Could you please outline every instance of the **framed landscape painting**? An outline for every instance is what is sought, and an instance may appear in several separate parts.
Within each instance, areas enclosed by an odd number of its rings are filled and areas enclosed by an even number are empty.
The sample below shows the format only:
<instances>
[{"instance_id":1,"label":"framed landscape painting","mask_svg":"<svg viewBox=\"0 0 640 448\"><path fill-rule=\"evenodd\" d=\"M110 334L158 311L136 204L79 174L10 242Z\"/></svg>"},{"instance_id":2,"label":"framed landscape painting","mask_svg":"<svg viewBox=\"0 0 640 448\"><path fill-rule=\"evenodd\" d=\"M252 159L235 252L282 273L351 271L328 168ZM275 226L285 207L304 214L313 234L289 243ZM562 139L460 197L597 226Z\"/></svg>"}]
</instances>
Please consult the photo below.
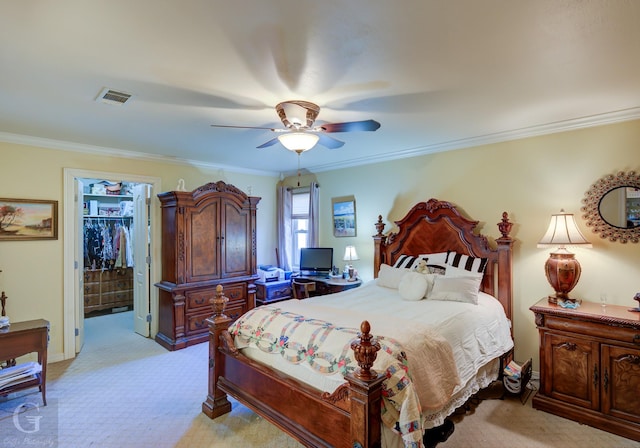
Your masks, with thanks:
<instances>
[{"instance_id":1,"label":"framed landscape painting","mask_svg":"<svg viewBox=\"0 0 640 448\"><path fill-rule=\"evenodd\" d=\"M332 198L332 210L334 233L335 237L356 237L356 209L354 196L346 196L344 197Z\"/></svg>"},{"instance_id":2,"label":"framed landscape painting","mask_svg":"<svg viewBox=\"0 0 640 448\"><path fill-rule=\"evenodd\" d=\"M45 239L57 239L58 235L58 201L23 199L10 199L0 198L0 241L36 240Z\"/></svg>"}]
</instances>

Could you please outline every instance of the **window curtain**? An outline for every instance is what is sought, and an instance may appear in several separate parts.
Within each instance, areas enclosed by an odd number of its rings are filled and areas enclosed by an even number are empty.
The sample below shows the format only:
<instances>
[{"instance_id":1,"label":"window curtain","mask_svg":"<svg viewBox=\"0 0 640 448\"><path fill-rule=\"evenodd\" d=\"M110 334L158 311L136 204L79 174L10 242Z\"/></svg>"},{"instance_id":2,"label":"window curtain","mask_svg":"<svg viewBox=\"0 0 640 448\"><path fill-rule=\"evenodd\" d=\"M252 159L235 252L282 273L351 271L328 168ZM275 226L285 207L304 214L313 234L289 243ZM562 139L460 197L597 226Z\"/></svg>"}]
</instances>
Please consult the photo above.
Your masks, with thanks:
<instances>
[{"instance_id":1,"label":"window curtain","mask_svg":"<svg viewBox=\"0 0 640 448\"><path fill-rule=\"evenodd\" d=\"M292 249L291 239L292 231L291 215L292 199L292 193L290 189L283 185L279 185L277 192L277 227L278 241L277 245L278 249L279 267L287 271L291 271L292 261L291 257Z\"/></svg>"},{"instance_id":2,"label":"window curtain","mask_svg":"<svg viewBox=\"0 0 640 448\"><path fill-rule=\"evenodd\" d=\"M319 184L315 182L310 183L309 208L309 220L308 243L308 247L319 247Z\"/></svg>"}]
</instances>

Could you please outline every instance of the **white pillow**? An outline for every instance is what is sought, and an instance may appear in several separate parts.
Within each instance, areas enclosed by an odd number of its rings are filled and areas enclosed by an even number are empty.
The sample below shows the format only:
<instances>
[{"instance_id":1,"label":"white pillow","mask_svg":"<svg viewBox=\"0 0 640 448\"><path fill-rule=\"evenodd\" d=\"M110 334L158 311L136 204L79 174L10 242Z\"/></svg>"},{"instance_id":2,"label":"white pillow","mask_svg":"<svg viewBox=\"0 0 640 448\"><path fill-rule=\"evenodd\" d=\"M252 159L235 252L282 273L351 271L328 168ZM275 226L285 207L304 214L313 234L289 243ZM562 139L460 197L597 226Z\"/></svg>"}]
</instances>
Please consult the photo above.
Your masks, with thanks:
<instances>
[{"instance_id":1,"label":"white pillow","mask_svg":"<svg viewBox=\"0 0 640 448\"><path fill-rule=\"evenodd\" d=\"M379 286L381 286L394 289L398 289L402 277L410 270L405 268L395 268L390 266L386 264L381 264L376 282Z\"/></svg>"},{"instance_id":2,"label":"white pillow","mask_svg":"<svg viewBox=\"0 0 640 448\"><path fill-rule=\"evenodd\" d=\"M434 284L436 276L440 276L440 274L436 274L430 273L425 274L423 273L424 276L427 281L427 289L425 293L425 298L428 298L432 291Z\"/></svg>"},{"instance_id":3,"label":"white pillow","mask_svg":"<svg viewBox=\"0 0 640 448\"><path fill-rule=\"evenodd\" d=\"M431 300L450 301L455 301L476 304L477 306L479 289L482 278L475 276L470 276L448 277L445 273L445 276L436 276L431 293L427 298Z\"/></svg>"},{"instance_id":4,"label":"white pillow","mask_svg":"<svg viewBox=\"0 0 640 448\"><path fill-rule=\"evenodd\" d=\"M469 271L464 269L455 267L451 265L447 265L446 270L444 276L449 277L470 277L480 279L480 282L485 274L482 273Z\"/></svg>"},{"instance_id":5,"label":"white pillow","mask_svg":"<svg viewBox=\"0 0 640 448\"><path fill-rule=\"evenodd\" d=\"M412 301L418 301L424 298L427 292L428 282L425 275L417 272L406 272L402 278L399 285L398 290L402 299Z\"/></svg>"}]
</instances>

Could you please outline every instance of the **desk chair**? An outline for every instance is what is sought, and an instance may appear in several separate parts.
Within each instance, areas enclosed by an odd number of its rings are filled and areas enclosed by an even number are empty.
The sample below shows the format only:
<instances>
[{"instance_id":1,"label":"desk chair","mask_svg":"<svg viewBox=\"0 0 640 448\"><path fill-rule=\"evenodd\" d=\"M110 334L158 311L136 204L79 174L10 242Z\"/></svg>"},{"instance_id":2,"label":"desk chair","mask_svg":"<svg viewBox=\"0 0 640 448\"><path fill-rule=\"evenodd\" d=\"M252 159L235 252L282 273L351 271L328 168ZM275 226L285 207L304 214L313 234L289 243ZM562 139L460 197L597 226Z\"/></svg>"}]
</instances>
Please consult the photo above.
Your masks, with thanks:
<instances>
[{"instance_id":1,"label":"desk chair","mask_svg":"<svg viewBox=\"0 0 640 448\"><path fill-rule=\"evenodd\" d=\"M313 280L293 278L292 281L292 288L293 298L298 300L302 299L306 299L310 297L310 292L315 291L317 286Z\"/></svg>"}]
</instances>

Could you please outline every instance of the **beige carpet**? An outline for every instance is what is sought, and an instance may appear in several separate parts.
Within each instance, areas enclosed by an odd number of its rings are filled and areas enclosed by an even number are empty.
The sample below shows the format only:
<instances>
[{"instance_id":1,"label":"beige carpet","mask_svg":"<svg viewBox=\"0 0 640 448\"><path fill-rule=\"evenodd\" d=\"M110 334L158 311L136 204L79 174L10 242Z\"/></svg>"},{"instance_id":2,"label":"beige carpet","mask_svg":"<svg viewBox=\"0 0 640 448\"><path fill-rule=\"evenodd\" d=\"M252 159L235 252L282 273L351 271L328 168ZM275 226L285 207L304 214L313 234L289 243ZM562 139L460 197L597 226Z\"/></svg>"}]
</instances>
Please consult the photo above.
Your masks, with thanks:
<instances>
[{"instance_id":1,"label":"beige carpet","mask_svg":"<svg viewBox=\"0 0 640 448\"><path fill-rule=\"evenodd\" d=\"M0 399L0 447L39 446L119 448L124 447L263 447L274 448L301 447L298 443L246 408L233 401L233 412L212 421L200 412L207 389L207 343L174 352L168 352L152 340L133 334L131 312L117 314L86 319L86 344L76 359L49 365L48 406L25 410L19 406L24 403L42 404L38 391ZM442 447L510 447L614 448L640 447L639 443L532 409L530 400L523 406L518 398L510 397L504 400L488 399L472 405L466 414L454 416L456 431ZM39 428L34 432L36 420Z\"/></svg>"}]
</instances>

